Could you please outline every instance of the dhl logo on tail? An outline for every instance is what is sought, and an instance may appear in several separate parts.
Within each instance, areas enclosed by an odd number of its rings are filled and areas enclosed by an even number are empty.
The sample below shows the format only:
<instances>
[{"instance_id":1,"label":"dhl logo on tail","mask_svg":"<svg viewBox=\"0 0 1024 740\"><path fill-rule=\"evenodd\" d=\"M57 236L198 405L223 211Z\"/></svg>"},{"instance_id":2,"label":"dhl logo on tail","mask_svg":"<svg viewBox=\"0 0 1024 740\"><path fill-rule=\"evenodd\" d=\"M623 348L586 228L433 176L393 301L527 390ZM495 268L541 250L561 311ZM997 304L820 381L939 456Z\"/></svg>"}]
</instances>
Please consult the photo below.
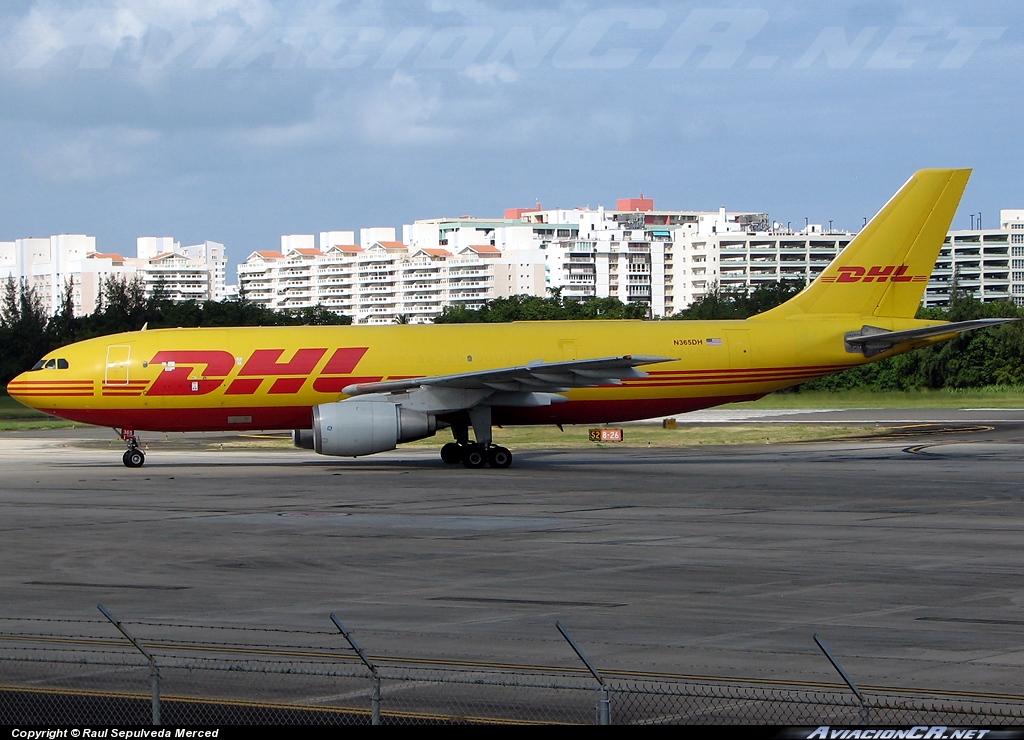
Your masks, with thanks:
<instances>
[{"instance_id":1,"label":"dhl logo on tail","mask_svg":"<svg viewBox=\"0 0 1024 740\"><path fill-rule=\"evenodd\" d=\"M892 265L867 267L850 265L838 267L837 270L840 274L836 276L823 275L820 279L822 283L856 283L860 282L867 283L875 282L879 283L888 282L900 283L921 282L928 282L929 275L907 275L908 265Z\"/></svg>"}]
</instances>

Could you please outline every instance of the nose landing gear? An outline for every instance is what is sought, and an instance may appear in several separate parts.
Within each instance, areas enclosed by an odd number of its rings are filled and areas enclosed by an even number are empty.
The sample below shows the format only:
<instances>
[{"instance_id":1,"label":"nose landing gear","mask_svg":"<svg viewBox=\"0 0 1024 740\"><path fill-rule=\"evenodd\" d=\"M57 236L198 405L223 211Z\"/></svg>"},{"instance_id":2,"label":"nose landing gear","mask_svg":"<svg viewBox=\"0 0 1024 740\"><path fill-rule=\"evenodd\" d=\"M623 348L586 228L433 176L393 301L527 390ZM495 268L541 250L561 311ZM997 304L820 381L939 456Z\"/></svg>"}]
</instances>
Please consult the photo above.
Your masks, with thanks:
<instances>
[{"instance_id":1,"label":"nose landing gear","mask_svg":"<svg viewBox=\"0 0 1024 740\"><path fill-rule=\"evenodd\" d=\"M140 468L144 465L146 456L140 445L134 429L126 428L118 429L121 439L127 443L128 447L122 458L123 463L126 467L133 468Z\"/></svg>"}]
</instances>

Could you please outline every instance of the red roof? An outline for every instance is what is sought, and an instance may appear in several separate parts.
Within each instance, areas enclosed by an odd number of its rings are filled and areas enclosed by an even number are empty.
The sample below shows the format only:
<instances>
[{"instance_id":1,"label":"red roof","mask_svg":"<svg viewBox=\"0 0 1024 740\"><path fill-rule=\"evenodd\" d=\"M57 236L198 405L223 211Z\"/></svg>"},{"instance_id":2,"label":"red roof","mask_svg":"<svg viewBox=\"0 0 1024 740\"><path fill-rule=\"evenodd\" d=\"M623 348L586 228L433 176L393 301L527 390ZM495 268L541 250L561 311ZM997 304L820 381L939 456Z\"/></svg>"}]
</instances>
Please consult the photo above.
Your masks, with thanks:
<instances>
[{"instance_id":1,"label":"red roof","mask_svg":"<svg viewBox=\"0 0 1024 740\"><path fill-rule=\"evenodd\" d=\"M424 253L432 256L443 257L448 257L453 256L452 253L447 250L443 249L421 248L417 253Z\"/></svg>"},{"instance_id":2,"label":"red roof","mask_svg":"<svg viewBox=\"0 0 1024 740\"><path fill-rule=\"evenodd\" d=\"M122 255L114 253L107 253L91 252L86 255L87 258L102 259L109 259L119 261L124 261L125 258Z\"/></svg>"},{"instance_id":3,"label":"red roof","mask_svg":"<svg viewBox=\"0 0 1024 740\"><path fill-rule=\"evenodd\" d=\"M328 251L331 249L336 249L348 253L361 253L363 252L362 248L356 245L347 245L337 244L331 246Z\"/></svg>"},{"instance_id":4,"label":"red roof","mask_svg":"<svg viewBox=\"0 0 1024 740\"><path fill-rule=\"evenodd\" d=\"M537 203L535 207L517 208L510 208L504 210L504 219L521 219L522 215L526 213L536 212L542 210L541 204Z\"/></svg>"},{"instance_id":5,"label":"red roof","mask_svg":"<svg viewBox=\"0 0 1024 740\"><path fill-rule=\"evenodd\" d=\"M253 253L259 255L264 258L269 259L276 259L283 258L284 255L281 252L269 250L258 250Z\"/></svg>"},{"instance_id":6,"label":"red roof","mask_svg":"<svg viewBox=\"0 0 1024 740\"><path fill-rule=\"evenodd\" d=\"M403 242L397 241L379 241L375 243L382 246L386 249L405 249L406 247Z\"/></svg>"},{"instance_id":7,"label":"red roof","mask_svg":"<svg viewBox=\"0 0 1024 740\"><path fill-rule=\"evenodd\" d=\"M289 250L289 252L299 253L300 254L310 256L318 256L322 254L319 249L313 248L294 248Z\"/></svg>"},{"instance_id":8,"label":"red roof","mask_svg":"<svg viewBox=\"0 0 1024 740\"><path fill-rule=\"evenodd\" d=\"M500 254L502 252L499 249L492 245L471 245L467 247L467 248L476 252L479 253Z\"/></svg>"},{"instance_id":9,"label":"red roof","mask_svg":"<svg viewBox=\"0 0 1024 740\"><path fill-rule=\"evenodd\" d=\"M617 199L617 211L654 211L654 200L650 198L645 198L642 192L638 198Z\"/></svg>"}]
</instances>

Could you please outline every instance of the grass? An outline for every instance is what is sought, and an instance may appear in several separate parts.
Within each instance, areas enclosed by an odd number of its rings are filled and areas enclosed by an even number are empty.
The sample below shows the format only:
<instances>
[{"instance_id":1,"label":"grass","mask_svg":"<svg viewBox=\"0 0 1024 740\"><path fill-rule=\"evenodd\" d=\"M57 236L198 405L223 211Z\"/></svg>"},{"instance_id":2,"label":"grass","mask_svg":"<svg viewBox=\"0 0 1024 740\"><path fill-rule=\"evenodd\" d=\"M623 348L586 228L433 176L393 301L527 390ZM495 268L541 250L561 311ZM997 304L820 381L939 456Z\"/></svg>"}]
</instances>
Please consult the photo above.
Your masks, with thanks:
<instances>
[{"instance_id":1,"label":"grass","mask_svg":"<svg viewBox=\"0 0 1024 740\"><path fill-rule=\"evenodd\" d=\"M744 424L725 427L701 424L693 427L681 426L673 430L650 425L624 427L624 441L616 443L596 443L589 441L589 425L564 425L564 432L553 426L496 428L494 432L495 442L517 450L532 449L643 448L664 448L748 444L771 444L871 437L889 434L889 430L869 425L780 424L772 425ZM278 434L246 434L230 441L208 443L210 449L258 449L291 447L291 437ZM403 448L437 448L452 440L449 430L442 430L436 436L402 445Z\"/></svg>"},{"instance_id":2,"label":"grass","mask_svg":"<svg viewBox=\"0 0 1024 740\"><path fill-rule=\"evenodd\" d=\"M0 431L73 428L77 425L72 422L56 418L25 406L6 395L0 395Z\"/></svg>"},{"instance_id":3,"label":"grass","mask_svg":"<svg viewBox=\"0 0 1024 740\"><path fill-rule=\"evenodd\" d=\"M516 449L689 447L702 445L769 444L871 436L886 432L871 425L776 424L770 425L746 424L731 424L726 427L702 424L691 426L681 425L675 429L666 429L652 425L623 426L623 441L599 443L589 441L589 429L600 425L565 425L564 432L555 427L513 427L493 430L495 442ZM450 433L446 430L431 438L412 443L407 446L438 447L452 439Z\"/></svg>"},{"instance_id":4,"label":"grass","mask_svg":"<svg viewBox=\"0 0 1024 740\"><path fill-rule=\"evenodd\" d=\"M1024 387L994 386L986 388L959 390L952 389L901 391L879 391L855 390L835 392L819 391L788 392L784 391L771 394L757 401L733 404L728 408L800 409L845 408L1024 408Z\"/></svg>"}]
</instances>

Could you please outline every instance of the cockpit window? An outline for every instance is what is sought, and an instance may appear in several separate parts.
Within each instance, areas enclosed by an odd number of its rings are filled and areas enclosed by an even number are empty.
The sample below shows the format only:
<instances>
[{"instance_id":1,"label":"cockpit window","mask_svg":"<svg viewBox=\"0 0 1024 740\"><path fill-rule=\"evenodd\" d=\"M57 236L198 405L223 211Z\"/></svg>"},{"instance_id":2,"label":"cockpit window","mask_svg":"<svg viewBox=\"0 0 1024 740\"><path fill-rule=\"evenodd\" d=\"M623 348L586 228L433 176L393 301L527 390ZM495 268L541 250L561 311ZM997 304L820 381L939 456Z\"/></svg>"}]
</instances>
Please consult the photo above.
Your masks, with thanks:
<instances>
[{"instance_id":1,"label":"cockpit window","mask_svg":"<svg viewBox=\"0 0 1024 740\"><path fill-rule=\"evenodd\" d=\"M38 361L30 370L35 371L46 369L48 370L57 369L69 369L69 364L67 360L62 358L52 358Z\"/></svg>"}]
</instances>

